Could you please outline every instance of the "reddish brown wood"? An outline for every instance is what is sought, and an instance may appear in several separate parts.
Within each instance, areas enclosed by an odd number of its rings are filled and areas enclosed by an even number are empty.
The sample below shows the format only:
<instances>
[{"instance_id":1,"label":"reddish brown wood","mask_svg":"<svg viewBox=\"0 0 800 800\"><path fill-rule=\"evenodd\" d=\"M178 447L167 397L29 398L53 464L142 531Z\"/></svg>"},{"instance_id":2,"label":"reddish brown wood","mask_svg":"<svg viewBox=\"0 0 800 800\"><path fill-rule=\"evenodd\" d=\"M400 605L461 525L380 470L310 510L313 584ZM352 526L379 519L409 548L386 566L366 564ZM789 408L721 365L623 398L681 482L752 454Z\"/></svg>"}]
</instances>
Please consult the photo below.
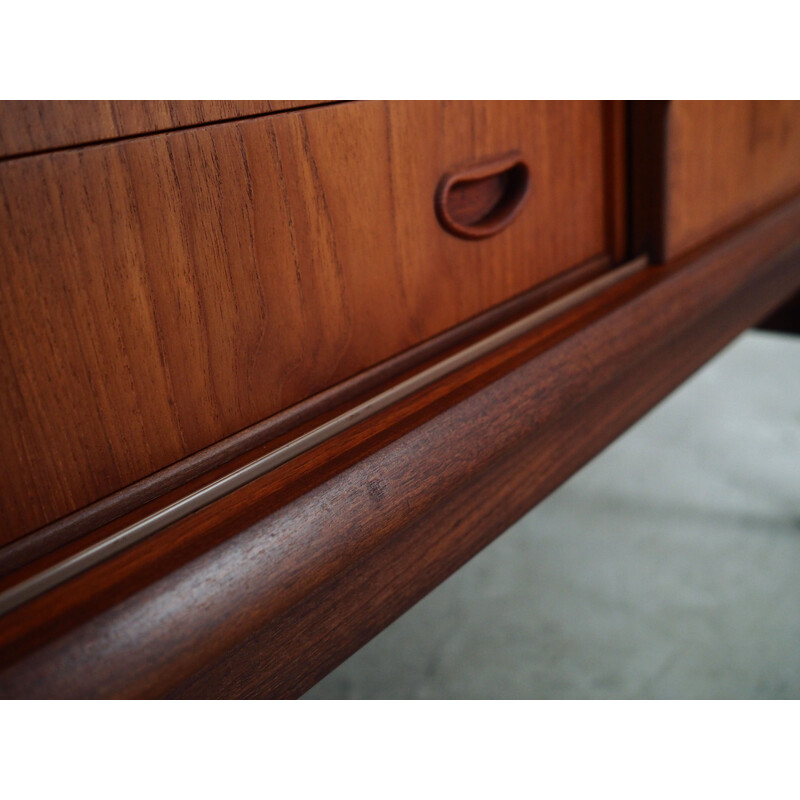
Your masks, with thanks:
<instances>
[{"instance_id":1,"label":"reddish brown wood","mask_svg":"<svg viewBox=\"0 0 800 800\"><path fill-rule=\"evenodd\" d=\"M730 340L731 334L719 312L705 320L700 348L696 329L652 353L655 363L644 389L634 372L605 388L556 421L531 443L517 449L436 505L419 520L398 531L385 546L365 557L212 665L167 694L172 698L297 698L438 585L575 472L575 452L568 445L577 431L592 430L590 445L581 445L581 459L592 458L652 407L654 397L664 396Z\"/></svg>"},{"instance_id":2,"label":"reddish brown wood","mask_svg":"<svg viewBox=\"0 0 800 800\"><path fill-rule=\"evenodd\" d=\"M103 499L11 543L0 549L0 576L8 574L74 540L89 534L131 512L148 513L178 493L195 488L249 460L264 449L273 448L282 437L299 434L311 424L315 424L357 403L379 388L383 388L438 359L469 345L481 337L610 270L609 257L601 256L562 274L343 382L145 478ZM154 505L158 497L164 500Z\"/></svg>"},{"instance_id":3,"label":"reddish brown wood","mask_svg":"<svg viewBox=\"0 0 800 800\"><path fill-rule=\"evenodd\" d=\"M604 150L607 136L602 103L343 103L341 104L0 162L0 268L5 291L0 296L0 435L4 439L1 542L7 542L108 495L357 374L587 260L610 251ZM477 162L516 149L524 155L531 171L531 194L513 225L490 239L465 242L442 231L432 208L436 183L452 165Z\"/></svg>"},{"instance_id":4,"label":"reddish brown wood","mask_svg":"<svg viewBox=\"0 0 800 800\"><path fill-rule=\"evenodd\" d=\"M442 226L449 232L466 239L478 239L495 235L506 228L522 210L530 188L530 170L518 152L500 158L451 171L442 178L436 192L436 211Z\"/></svg>"},{"instance_id":5,"label":"reddish brown wood","mask_svg":"<svg viewBox=\"0 0 800 800\"><path fill-rule=\"evenodd\" d=\"M634 103L632 109L634 149L632 228L634 241L660 260L668 260L686 252L800 192L800 101L650 101Z\"/></svg>"},{"instance_id":6,"label":"reddish brown wood","mask_svg":"<svg viewBox=\"0 0 800 800\"><path fill-rule=\"evenodd\" d=\"M800 287L800 202L793 202L694 258L639 274L528 335L120 555L5 616L0 633L0 689L5 696L281 696L302 691L488 541L530 505L560 483L739 331L753 323Z\"/></svg>"},{"instance_id":7,"label":"reddish brown wood","mask_svg":"<svg viewBox=\"0 0 800 800\"><path fill-rule=\"evenodd\" d=\"M0 101L0 158L37 152L197 125L228 119L259 115L320 104L325 101L295 101L283 100L261 101L153 101L149 100L135 101Z\"/></svg>"}]
</instances>

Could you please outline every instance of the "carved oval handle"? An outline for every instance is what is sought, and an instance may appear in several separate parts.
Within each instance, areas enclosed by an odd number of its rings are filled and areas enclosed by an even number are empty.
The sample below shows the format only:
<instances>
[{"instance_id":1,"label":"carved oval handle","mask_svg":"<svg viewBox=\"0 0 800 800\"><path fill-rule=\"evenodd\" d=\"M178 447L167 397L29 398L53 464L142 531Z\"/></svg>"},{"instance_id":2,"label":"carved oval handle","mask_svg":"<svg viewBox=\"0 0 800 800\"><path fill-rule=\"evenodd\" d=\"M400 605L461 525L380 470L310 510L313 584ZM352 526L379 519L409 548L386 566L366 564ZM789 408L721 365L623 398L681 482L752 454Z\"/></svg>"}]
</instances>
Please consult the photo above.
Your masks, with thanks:
<instances>
[{"instance_id":1,"label":"carved oval handle","mask_svg":"<svg viewBox=\"0 0 800 800\"><path fill-rule=\"evenodd\" d=\"M511 153L500 158L447 173L438 184L435 201L436 213L441 225L451 233L462 238L475 239L483 238L497 234L510 224L522 208L530 187L529 170L519 153Z\"/></svg>"}]
</instances>

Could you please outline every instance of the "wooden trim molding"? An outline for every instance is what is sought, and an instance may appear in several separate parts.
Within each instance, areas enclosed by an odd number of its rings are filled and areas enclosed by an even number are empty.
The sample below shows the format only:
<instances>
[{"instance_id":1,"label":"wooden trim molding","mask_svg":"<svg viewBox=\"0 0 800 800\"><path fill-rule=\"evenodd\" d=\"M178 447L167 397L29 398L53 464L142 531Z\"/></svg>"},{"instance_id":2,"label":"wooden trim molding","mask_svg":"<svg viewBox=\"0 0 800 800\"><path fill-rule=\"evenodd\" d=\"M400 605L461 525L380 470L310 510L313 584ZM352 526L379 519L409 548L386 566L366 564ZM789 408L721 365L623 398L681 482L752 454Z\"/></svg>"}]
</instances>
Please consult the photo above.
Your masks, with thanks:
<instances>
[{"instance_id":1,"label":"wooden trim molding","mask_svg":"<svg viewBox=\"0 0 800 800\"><path fill-rule=\"evenodd\" d=\"M136 510L145 507L162 498L166 504L180 493L192 491L255 457L257 449L274 447L288 436L302 435L309 425L319 424L334 414L340 413L372 396L376 390L384 389L495 332L499 328L554 301L609 272L612 268L608 255L601 255L505 302L412 348L277 414L112 494L0 548L0 578L5 575Z\"/></svg>"},{"instance_id":2,"label":"wooden trim molding","mask_svg":"<svg viewBox=\"0 0 800 800\"><path fill-rule=\"evenodd\" d=\"M268 452L256 456L239 467L194 490L78 551L35 573L25 580L0 593L0 616L20 605L178 521L209 505L374 415L488 354L615 283L645 268L647 264L646 258L641 258L608 273L484 337L354 405Z\"/></svg>"},{"instance_id":3,"label":"wooden trim molding","mask_svg":"<svg viewBox=\"0 0 800 800\"><path fill-rule=\"evenodd\" d=\"M689 258L638 272L414 394L121 553L7 613L0 627L0 695L7 697L288 697L302 693L571 475L742 330L760 320L800 287L800 201L793 202Z\"/></svg>"}]
</instances>

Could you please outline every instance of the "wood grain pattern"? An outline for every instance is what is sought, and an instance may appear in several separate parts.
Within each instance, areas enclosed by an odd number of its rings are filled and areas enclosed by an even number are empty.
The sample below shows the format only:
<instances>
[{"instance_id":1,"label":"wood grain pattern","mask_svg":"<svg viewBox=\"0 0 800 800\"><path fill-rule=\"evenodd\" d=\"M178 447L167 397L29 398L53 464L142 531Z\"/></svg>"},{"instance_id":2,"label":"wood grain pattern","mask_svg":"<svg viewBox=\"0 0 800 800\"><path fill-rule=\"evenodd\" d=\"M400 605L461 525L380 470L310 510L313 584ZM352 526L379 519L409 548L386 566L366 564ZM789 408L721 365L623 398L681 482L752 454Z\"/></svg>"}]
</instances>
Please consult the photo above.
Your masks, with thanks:
<instances>
[{"instance_id":1,"label":"wood grain pattern","mask_svg":"<svg viewBox=\"0 0 800 800\"><path fill-rule=\"evenodd\" d=\"M203 101L115 101L93 100L89 101L0 101L0 158L20 155L136 135L197 125L228 119L269 113L318 104L323 101Z\"/></svg>"},{"instance_id":2,"label":"wood grain pattern","mask_svg":"<svg viewBox=\"0 0 800 800\"><path fill-rule=\"evenodd\" d=\"M2 542L7 542L167 466L610 249L604 109L602 103L357 103L331 106L0 162L0 248L4 291L0 299L0 435L3 439ZM477 242L462 241L441 230L432 207L436 183L448 169L517 149L528 158L532 192L515 223L497 237Z\"/></svg>"},{"instance_id":3,"label":"wood grain pattern","mask_svg":"<svg viewBox=\"0 0 800 800\"><path fill-rule=\"evenodd\" d=\"M633 224L634 236L645 241L654 257L667 261L689 251L737 225L800 192L800 101L654 101L634 104L634 115L640 115L646 133L635 162L644 182L643 191L634 190L634 213L643 217Z\"/></svg>"},{"instance_id":4,"label":"wood grain pattern","mask_svg":"<svg viewBox=\"0 0 800 800\"><path fill-rule=\"evenodd\" d=\"M312 423L316 424L367 398L374 392L465 347L502 326L548 303L608 271L610 264L608 256L602 256L560 275L363 372L202 450L106 497L0 548L0 577L16 570L72 541L92 532L135 510L143 514L156 510L151 502L161 497L161 503L183 491L199 488L210 480L256 456L256 452L275 447L278 440L301 433Z\"/></svg>"},{"instance_id":5,"label":"wood grain pattern","mask_svg":"<svg viewBox=\"0 0 800 800\"><path fill-rule=\"evenodd\" d=\"M96 568L5 616L0 632L0 692L4 696L288 696L302 692L572 473L734 336L800 288L800 200L773 213L695 258L638 274L495 353L414 396Z\"/></svg>"},{"instance_id":6,"label":"wood grain pattern","mask_svg":"<svg viewBox=\"0 0 800 800\"><path fill-rule=\"evenodd\" d=\"M437 188L436 199L436 211L440 222L444 228L455 235L470 239L477 239L495 235L509 225L524 206L530 186L528 168L518 153L488 162L484 162L463 170L458 170L444 177Z\"/></svg>"}]
</instances>

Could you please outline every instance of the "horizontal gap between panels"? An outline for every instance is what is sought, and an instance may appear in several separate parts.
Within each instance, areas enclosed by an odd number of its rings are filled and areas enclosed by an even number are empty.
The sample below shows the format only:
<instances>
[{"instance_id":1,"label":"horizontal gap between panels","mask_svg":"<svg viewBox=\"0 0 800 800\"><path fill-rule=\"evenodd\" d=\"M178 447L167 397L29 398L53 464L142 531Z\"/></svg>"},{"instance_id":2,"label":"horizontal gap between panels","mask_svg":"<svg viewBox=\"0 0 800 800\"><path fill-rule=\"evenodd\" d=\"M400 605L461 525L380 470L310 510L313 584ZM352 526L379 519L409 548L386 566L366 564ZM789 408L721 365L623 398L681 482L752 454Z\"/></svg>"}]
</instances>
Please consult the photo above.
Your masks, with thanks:
<instances>
[{"instance_id":1,"label":"horizontal gap between panels","mask_svg":"<svg viewBox=\"0 0 800 800\"><path fill-rule=\"evenodd\" d=\"M301 111L309 111L349 103L354 101L339 100L322 102L271 111L267 111L246 115L228 117L171 127L158 128L137 133L83 141L71 144L53 147L36 149L23 152L0 156L0 163L90 147L111 144L200 128L213 127L224 124L260 118L273 117Z\"/></svg>"}]
</instances>

